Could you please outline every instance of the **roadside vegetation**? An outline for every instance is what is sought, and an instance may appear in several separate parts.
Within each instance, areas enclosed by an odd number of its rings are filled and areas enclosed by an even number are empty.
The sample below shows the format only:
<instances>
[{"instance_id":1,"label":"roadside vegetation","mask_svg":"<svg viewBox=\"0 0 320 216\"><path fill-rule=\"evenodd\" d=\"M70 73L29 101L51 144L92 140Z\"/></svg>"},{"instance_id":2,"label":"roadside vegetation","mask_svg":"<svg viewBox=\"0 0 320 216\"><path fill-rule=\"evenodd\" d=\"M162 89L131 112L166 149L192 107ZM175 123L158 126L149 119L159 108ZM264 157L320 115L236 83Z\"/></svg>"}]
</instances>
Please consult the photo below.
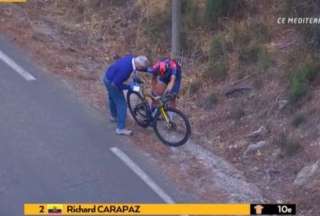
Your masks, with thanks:
<instances>
[{"instance_id":1,"label":"roadside vegetation","mask_svg":"<svg viewBox=\"0 0 320 216\"><path fill-rule=\"evenodd\" d=\"M195 142L234 163L237 168L242 170L248 179L259 187L269 201L292 200L300 203L301 215L319 215L316 209L320 185L311 178L298 187L293 184L299 172L306 166L320 159L319 138L320 87L319 70L320 28L316 25L278 25L276 17L293 17L313 16L318 17L320 5L319 1L309 0L286 0L282 1L270 0L182 0L182 49L179 57L184 73L182 91L178 104L190 117ZM23 14L27 14L24 31L14 33L21 36L28 33L30 37L25 36L22 41L32 40L25 45L39 46L38 56L54 61L48 64L55 73L78 81L77 86L83 94L90 94L88 98L96 107L104 109L104 89L100 87L99 78L105 66L113 61L112 56L133 53L148 55L153 60L170 54L170 0L128 0L106 1L102 0L56 1L39 1L35 0L25 6L14 6L23 9ZM1 15L5 21L0 28L4 29L12 13L4 10ZM37 27L35 20L42 20L43 26ZM311 213L306 210L310 203L314 204ZM44 26L50 26L51 31L44 32ZM8 25L8 32L13 35L12 28ZM306 200L297 199L297 193Z\"/></svg>"}]
</instances>

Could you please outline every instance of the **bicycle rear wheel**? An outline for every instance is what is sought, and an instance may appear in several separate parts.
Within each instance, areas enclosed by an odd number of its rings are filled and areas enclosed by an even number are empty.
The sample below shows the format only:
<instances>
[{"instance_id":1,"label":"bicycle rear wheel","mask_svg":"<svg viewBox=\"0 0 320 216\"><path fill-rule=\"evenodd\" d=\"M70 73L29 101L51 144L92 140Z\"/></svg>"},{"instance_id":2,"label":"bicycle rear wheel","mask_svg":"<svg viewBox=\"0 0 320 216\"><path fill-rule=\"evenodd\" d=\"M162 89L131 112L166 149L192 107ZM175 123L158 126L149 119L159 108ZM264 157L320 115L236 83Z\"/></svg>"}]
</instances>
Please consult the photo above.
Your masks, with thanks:
<instances>
[{"instance_id":1,"label":"bicycle rear wheel","mask_svg":"<svg viewBox=\"0 0 320 216\"><path fill-rule=\"evenodd\" d=\"M147 103L142 96L138 93L133 91L129 91L127 95L127 101L129 110L132 116L139 126L143 127L145 128L149 126L149 116L148 118L149 112L149 107Z\"/></svg>"},{"instance_id":2,"label":"bicycle rear wheel","mask_svg":"<svg viewBox=\"0 0 320 216\"><path fill-rule=\"evenodd\" d=\"M188 118L180 111L174 108L169 107L165 109L164 114L160 113L159 111L155 117L154 129L156 134L163 143L167 145L175 147L180 146L186 143L190 137L191 133L191 127ZM163 116L166 115L167 117Z\"/></svg>"}]
</instances>

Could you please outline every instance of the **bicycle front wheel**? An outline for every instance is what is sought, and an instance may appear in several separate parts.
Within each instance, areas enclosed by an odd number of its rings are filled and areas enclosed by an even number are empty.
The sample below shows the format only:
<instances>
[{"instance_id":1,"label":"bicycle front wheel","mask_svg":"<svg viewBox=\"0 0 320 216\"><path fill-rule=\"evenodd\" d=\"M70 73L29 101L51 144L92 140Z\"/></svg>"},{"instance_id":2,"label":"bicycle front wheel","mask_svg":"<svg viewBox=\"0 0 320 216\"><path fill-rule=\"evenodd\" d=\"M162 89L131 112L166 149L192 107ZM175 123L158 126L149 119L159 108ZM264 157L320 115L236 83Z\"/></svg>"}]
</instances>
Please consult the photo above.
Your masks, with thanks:
<instances>
[{"instance_id":1,"label":"bicycle front wheel","mask_svg":"<svg viewBox=\"0 0 320 216\"><path fill-rule=\"evenodd\" d=\"M164 144L175 147L180 146L186 143L190 137L191 133L191 127L188 118L180 111L174 108L170 107L166 108L165 107L162 111L160 110L155 117L154 129L156 134L158 137Z\"/></svg>"},{"instance_id":2,"label":"bicycle front wheel","mask_svg":"<svg viewBox=\"0 0 320 216\"><path fill-rule=\"evenodd\" d=\"M127 95L127 101L129 110L132 116L139 126L143 127L145 128L149 126L149 116L148 118L149 112L149 108L147 103L139 93L133 91L129 91Z\"/></svg>"}]
</instances>

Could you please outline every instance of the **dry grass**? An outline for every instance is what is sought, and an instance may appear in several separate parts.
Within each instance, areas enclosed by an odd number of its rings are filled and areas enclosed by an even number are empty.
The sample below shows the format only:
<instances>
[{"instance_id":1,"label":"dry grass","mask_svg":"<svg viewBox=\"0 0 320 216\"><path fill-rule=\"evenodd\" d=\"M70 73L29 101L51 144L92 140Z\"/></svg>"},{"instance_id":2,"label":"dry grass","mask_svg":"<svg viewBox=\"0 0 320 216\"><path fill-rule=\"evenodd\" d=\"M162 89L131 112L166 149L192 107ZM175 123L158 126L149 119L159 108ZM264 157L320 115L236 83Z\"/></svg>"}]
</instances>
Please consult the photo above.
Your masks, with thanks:
<instances>
[{"instance_id":1,"label":"dry grass","mask_svg":"<svg viewBox=\"0 0 320 216\"><path fill-rule=\"evenodd\" d=\"M301 119L297 114L296 118L290 113L278 110L277 99L287 99L289 83L287 77L288 69L295 69L301 58L296 54L310 52L306 49L301 49L301 39L298 33L293 30L283 29L273 25L270 20L256 21L245 17L239 20L233 19L227 20L222 28L217 30L224 40L229 76L225 81L219 83L210 81L200 76L206 70L209 57L209 51L212 37L216 32L205 30L201 28L190 29L189 36L195 43L196 51L193 56L187 56L183 72L185 73L181 98L178 103L182 110L189 115L192 122L194 136L201 144L234 162L241 169L245 170L248 178L255 179L257 174L251 169L252 164L260 168L271 170L280 167L291 167L297 165L287 156L294 155L296 163L301 167L304 163L303 157L315 157L318 153L316 147L310 147L308 141L291 136L295 133L307 138L311 130L304 130L305 124L310 128L316 128L317 122L307 121L301 124ZM20 43L36 53L37 58L46 60L50 70L76 82L77 89L98 107L103 107L104 99L104 89L93 79L98 79L104 67L112 61L111 56L115 51L121 55L129 52L148 54L158 57L161 52L146 35L142 24L145 18L151 20L153 16L167 8L168 1L148 1L138 0L132 8L109 5L108 13L94 14L85 11L83 16L75 17L71 14L61 13L58 8L67 8L62 4L70 4L66 1L54 1L54 5L48 5L42 10L51 12L44 14L30 6L27 11L33 14L32 20L39 19L45 15L55 22L63 31L59 33L62 38L58 43L45 43L32 39L31 29L14 28L4 23L0 24L1 31L19 38ZM280 159L274 159L271 155L276 145L264 148L260 155L243 160L240 155L245 149L242 143L248 133L263 125L267 125L272 135L266 139L271 142L283 128L288 130L288 137L279 141L277 145L288 155ZM250 93L233 98L226 98L223 93L226 88L231 86L236 83L259 86ZM249 66L240 60L240 50L247 47L266 48L261 58L257 53L257 59ZM319 112L319 86L313 84L312 89L315 93L312 100L308 101L297 109L315 109L314 113ZM77 68L76 64L85 66L92 62L96 62L100 67L89 70ZM278 190L290 189L285 180L273 186ZM263 182L265 176L261 176L257 182L263 191L268 182ZM272 73L256 73L260 67ZM280 175L290 175L289 179L294 177L294 172L284 173ZM203 107L203 101L208 101L210 109ZM244 73L242 81L238 81L238 73ZM272 16L263 12L260 18ZM159 41L161 45L166 43L162 37ZM214 96L210 96L208 92L214 92ZM21 24L16 26L26 26L28 23ZM82 42L81 37L89 39ZM271 64L267 56L272 57ZM160 152L167 151L159 147ZM16 21L10 20L11 26ZM292 59L287 58L291 56L297 56ZM75 52L67 49L71 47ZM135 16L138 10L139 17ZM166 50L169 45L164 45ZM130 34L126 35L129 30Z\"/></svg>"}]
</instances>

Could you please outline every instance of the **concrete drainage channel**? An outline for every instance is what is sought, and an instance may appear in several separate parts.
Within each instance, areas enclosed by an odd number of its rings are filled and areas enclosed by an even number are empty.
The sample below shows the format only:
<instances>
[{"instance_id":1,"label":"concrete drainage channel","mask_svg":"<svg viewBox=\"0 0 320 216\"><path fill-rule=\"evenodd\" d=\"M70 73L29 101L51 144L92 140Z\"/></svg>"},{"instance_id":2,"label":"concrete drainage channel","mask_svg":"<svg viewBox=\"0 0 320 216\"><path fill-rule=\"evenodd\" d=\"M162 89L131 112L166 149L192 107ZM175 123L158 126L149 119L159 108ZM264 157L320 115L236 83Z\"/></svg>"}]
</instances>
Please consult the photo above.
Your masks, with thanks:
<instances>
[{"instance_id":1,"label":"concrete drainage channel","mask_svg":"<svg viewBox=\"0 0 320 216\"><path fill-rule=\"evenodd\" d=\"M172 153L170 156L171 160L181 161L180 166L181 170L185 170L189 167L195 166L199 169L206 171L206 175L203 179L199 179L199 182L193 182L200 187L204 187L202 189L204 192L208 190L208 187L214 187L216 191L221 191L226 197L225 202L261 202L265 201L259 189L256 185L247 182L244 176L241 171L237 170L233 165L222 158L216 155L202 147L193 143L191 139L190 141L183 146L179 148L171 148ZM206 181L205 187L200 181ZM196 165L193 163L199 163Z\"/></svg>"}]
</instances>

